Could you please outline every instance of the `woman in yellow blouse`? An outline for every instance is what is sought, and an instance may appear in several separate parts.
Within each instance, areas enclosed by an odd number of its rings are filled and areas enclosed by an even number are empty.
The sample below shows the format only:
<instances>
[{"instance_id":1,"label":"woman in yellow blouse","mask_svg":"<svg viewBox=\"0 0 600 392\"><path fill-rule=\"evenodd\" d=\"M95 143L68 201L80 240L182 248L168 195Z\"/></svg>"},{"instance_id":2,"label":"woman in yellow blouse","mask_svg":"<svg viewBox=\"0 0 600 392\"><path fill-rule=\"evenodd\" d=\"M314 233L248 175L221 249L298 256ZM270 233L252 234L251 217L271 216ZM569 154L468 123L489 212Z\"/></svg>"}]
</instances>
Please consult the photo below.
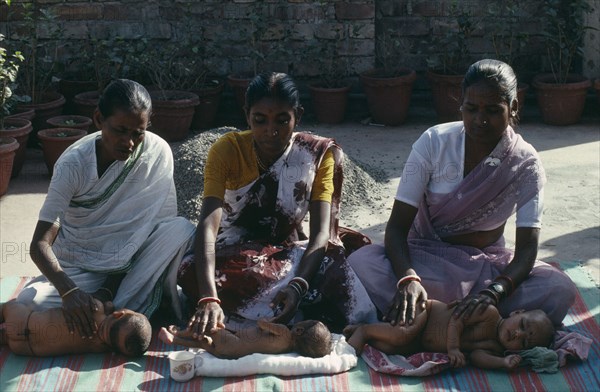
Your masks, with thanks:
<instances>
[{"instance_id":1,"label":"woman in yellow blouse","mask_svg":"<svg viewBox=\"0 0 600 392\"><path fill-rule=\"evenodd\" d=\"M296 127L303 113L296 84L287 74L269 73L256 76L247 89L245 111L250 130L224 134L209 151L205 169L203 202L196 234L193 261L182 263L178 281L185 293L197 306L188 326L198 336L223 326L226 312L252 320L267 318L274 322L287 323L296 316L321 320L336 332L349 322L375 320L375 310L361 284L344 260L349 250L369 242L366 237L346 229L339 230L338 221L342 175L342 150L333 140L296 131ZM302 223L308 212L310 217L308 238L303 232ZM353 243L345 249L343 243Z\"/></svg>"}]
</instances>

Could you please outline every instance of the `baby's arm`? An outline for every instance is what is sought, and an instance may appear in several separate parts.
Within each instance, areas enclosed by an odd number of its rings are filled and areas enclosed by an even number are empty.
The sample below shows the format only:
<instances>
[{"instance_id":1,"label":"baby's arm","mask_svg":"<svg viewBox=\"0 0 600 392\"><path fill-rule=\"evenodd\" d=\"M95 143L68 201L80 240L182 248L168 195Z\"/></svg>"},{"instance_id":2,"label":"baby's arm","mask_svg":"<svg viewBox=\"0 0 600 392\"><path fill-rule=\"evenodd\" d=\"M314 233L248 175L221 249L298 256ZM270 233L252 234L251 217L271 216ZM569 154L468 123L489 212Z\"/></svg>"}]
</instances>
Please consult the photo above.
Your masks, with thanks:
<instances>
[{"instance_id":1,"label":"baby's arm","mask_svg":"<svg viewBox=\"0 0 600 392\"><path fill-rule=\"evenodd\" d=\"M498 356L490 352L483 350L478 349L473 351L470 355L470 359L474 366L481 368L488 369L505 369L510 370L516 368L520 364L522 357L516 354L512 354L505 357Z\"/></svg>"},{"instance_id":2,"label":"baby's arm","mask_svg":"<svg viewBox=\"0 0 600 392\"><path fill-rule=\"evenodd\" d=\"M259 319L257 322L257 327L264 331L272 334L278 336L289 333L289 329L286 325L282 324L269 322L265 319Z\"/></svg>"},{"instance_id":3,"label":"baby's arm","mask_svg":"<svg viewBox=\"0 0 600 392\"><path fill-rule=\"evenodd\" d=\"M465 365L466 361L464 355L460 350L460 338L464 328L464 323L462 317L457 318L451 317L448 323L447 332L447 340L446 344L447 348L447 353L449 357L450 362L453 367L461 367Z\"/></svg>"}]
</instances>

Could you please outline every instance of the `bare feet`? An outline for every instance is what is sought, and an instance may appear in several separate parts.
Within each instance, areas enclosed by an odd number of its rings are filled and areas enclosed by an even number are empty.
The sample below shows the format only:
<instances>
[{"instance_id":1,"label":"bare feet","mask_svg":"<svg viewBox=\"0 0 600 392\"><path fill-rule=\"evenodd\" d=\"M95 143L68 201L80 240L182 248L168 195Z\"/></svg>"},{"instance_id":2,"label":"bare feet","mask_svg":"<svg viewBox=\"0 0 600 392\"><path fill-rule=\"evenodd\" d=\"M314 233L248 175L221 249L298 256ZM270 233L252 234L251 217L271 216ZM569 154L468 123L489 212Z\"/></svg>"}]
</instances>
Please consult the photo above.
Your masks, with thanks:
<instances>
[{"instance_id":1,"label":"bare feet","mask_svg":"<svg viewBox=\"0 0 600 392\"><path fill-rule=\"evenodd\" d=\"M158 334L158 338L165 343L169 344L173 344L174 339L174 335L167 330L166 328L162 327L159 332Z\"/></svg>"}]
</instances>

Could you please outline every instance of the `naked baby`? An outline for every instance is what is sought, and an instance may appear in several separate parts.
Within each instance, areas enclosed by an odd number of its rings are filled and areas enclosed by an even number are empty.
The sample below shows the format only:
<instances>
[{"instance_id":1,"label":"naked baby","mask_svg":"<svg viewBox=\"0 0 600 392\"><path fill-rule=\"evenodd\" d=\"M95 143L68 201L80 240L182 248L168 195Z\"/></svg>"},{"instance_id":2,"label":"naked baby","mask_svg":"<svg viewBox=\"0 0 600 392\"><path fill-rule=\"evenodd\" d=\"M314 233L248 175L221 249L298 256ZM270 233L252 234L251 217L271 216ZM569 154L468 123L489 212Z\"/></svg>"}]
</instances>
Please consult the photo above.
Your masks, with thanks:
<instances>
[{"instance_id":1,"label":"naked baby","mask_svg":"<svg viewBox=\"0 0 600 392\"><path fill-rule=\"evenodd\" d=\"M199 339L194 338L192 332L185 330L181 330L174 326L162 328L159 333L159 338L169 344L175 344L190 347L203 349L215 356L224 359L235 359L255 353L276 354L295 352L303 356L317 358L329 354L331 350L331 333L323 323L315 320L307 320L296 323L290 329L286 325L272 323L265 320L258 320L256 325L235 331L222 328Z\"/></svg>"},{"instance_id":2,"label":"naked baby","mask_svg":"<svg viewBox=\"0 0 600 392\"><path fill-rule=\"evenodd\" d=\"M0 305L0 344L9 346L12 352L19 355L36 356L51 356L97 352L115 351L131 357L141 356L147 349L150 343L152 333L152 329L148 320L144 315L125 309L114 311L112 303L108 302L106 308L102 302L95 300L97 308L93 315L98 331L90 338L83 338L77 333L70 333L61 307L35 311L31 306L12 300Z\"/></svg>"},{"instance_id":3,"label":"naked baby","mask_svg":"<svg viewBox=\"0 0 600 392\"><path fill-rule=\"evenodd\" d=\"M489 306L482 312L475 312L467 320L452 318L453 307L437 300L428 300L424 309L420 311L412 325L394 325L383 323L352 325L345 328L343 333L359 355L366 343L385 353L407 355L422 351L437 352L447 352L452 365L456 367L464 366L466 362L463 352L467 352L473 365L483 368L497 368L512 369L518 366L522 358L517 354L504 355L505 351L519 351L539 346L548 347L552 341L555 327L545 313L539 310L512 312L508 318L502 318L495 306Z\"/></svg>"}]
</instances>

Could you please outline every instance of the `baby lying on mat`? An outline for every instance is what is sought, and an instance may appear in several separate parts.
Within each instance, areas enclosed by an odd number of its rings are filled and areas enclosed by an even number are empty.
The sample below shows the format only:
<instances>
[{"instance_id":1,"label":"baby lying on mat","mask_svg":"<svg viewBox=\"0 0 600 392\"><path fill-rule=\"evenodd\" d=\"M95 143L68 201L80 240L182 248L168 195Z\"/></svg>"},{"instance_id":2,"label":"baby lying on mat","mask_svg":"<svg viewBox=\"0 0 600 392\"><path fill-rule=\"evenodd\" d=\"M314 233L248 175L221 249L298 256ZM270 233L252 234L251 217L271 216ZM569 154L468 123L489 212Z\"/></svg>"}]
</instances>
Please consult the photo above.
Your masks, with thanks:
<instances>
[{"instance_id":1,"label":"baby lying on mat","mask_svg":"<svg viewBox=\"0 0 600 392\"><path fill-rule=\"evenodd\" d=\"M186 347L201 348L218 358L225 359L235 359L255 353L276 354L295 352L303 356L315 358L322 357L330 353L331 349L331 333L323 323L315 320L307 320L296 323L290 329L286 325L271 323L265 320L258 320L255 326L233 331L226 329L220 329L199 339L194 339L191 331L178 329L175 325L160 329L159 338L166 343L181 345Z\"/></svg>"},{"instance_id":2,"label":"baby lying on mat","mask_svg":"<svg viewBox=\"0 0 600 392\"><path fill-rule=\"evenodd\" d=\"M114 351L133 357L140 356L147 350L151 340L152 328L147 318L142 314L126 309L116 311L109 301L106 308L102 302L95 300L97 308L93 315L98 329L91 339L81 337L78 333L70 333L61 307L36 311L32 311L32 306L12 300L5 303L0 303L0 344L9 346L12 352L19 355L38 356L52 356L68 354Z\"/></svg>"},{"instance_id":3,"label":"baby lying on mat","mask_svg":"<svg viewBox=\"0 0 600 392\"><path fill-rule=\"evenodd\" d=\"M504 351L519 351L539 346L548 347L552 341L555 332L553 324L544 312L540 310L512 312L508 318L502 318L495 306L489 306L482 312L475 312L467 320L452 318L453 307L437 300L427 300L425 309L417 307L420 311L413 324L404 326L379 323L348 326L343 330L348 342L360 355L365 343L387 354L410 355L419 352L447 352L452 365L456 367L464 366L466 362L463 351L470 353L469 357L473 365L483 368L496 368L513 369L520 364L521 358L518 354L504 355Z\"/></svg>"}]
</instances>

